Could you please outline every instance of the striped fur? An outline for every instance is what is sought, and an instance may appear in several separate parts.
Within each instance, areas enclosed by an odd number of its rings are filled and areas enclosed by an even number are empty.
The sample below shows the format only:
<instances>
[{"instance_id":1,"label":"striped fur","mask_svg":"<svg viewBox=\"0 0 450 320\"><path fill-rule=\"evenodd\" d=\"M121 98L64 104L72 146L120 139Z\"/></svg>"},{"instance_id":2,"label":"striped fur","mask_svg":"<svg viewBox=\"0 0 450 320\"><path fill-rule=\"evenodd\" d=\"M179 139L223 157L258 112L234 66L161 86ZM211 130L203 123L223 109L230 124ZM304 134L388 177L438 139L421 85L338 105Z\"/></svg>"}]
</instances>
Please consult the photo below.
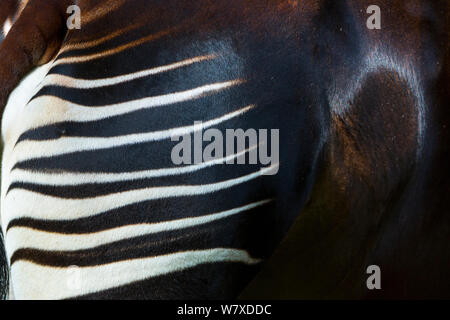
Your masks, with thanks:
<instances>
[{"instance_id":1,"label":"striped fur","mask_svg":"<svg viewBox=\"0 0 450 320\"><path fill-rule=\"evenodd\" d=\"M287 180L263 175L269 169L256 165L227 165L223 161L239 157L238 152L220 160L178 167L171 163L172 136L196 133L195 120L203 120L203 128L279 128L283 120L269 116L272 108L286 108L286 112L296 112L296 96L284 97L281 106L278 97L263 92L273 81L262 81L255 74L248 78L247 63L252 61L227 37L215 40L202 35L185 42L191 28L198 28L197 19L175 16L165 23L143 25L103 41L91 39L104 37L97 33L97 26L104 18L107 25L117 15L143 13L136 20L153 15L142 0L116 10L111 6L107 15L96 18L95 22L83 21L82 31L70 31L56 59L44 67L45 76L35 84L23 84L32 91L23 108L12 98L6 110L3 125L5 145L2 184L2 222L7 236L6 245L10 263L14 294L18 298L68 298L87 295L107 296L111 290L132 285L149 287L140 298L195 297L231 297L236 295L258 269L261 261L269 255L288 227L290 218L277 218L279 182L293 187L295 176ZM69 268L74 265L81 267L82 286L73 292L68 287ZM285 134L294 143L301 129L293 120ZM128 18L124 18L107 30L114 34ZM180 282L179 275L189 273L190 288ZM152 286L152 282L160 278L167 284L162 288ZM88 4L83 13L88 16L98 6ZM289 209L293 218L299 203ZM199 16L205 10L193 5L190 10L200 10ZM287 67L272 76L281 77ZM286 166L284 177L293 169ZM132 297L142 294L137 288ZM272 57L261 56L261 62ZM166 12L162 7L153 11Z\"/></svg>"}]
</instances>

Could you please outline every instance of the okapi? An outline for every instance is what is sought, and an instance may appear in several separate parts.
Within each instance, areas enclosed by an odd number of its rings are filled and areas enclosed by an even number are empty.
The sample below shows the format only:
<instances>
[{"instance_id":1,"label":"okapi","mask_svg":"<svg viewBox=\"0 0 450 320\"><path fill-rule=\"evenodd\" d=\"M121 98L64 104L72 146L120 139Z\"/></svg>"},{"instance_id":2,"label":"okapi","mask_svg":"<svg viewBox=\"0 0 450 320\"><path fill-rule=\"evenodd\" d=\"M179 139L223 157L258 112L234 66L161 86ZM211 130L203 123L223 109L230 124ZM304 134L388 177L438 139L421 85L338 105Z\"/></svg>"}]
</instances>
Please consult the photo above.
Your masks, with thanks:
<instances>
[{"instance_id":1,"label":"okapi","mask_svg":"<svg viewBox=\"0 0 450 320\"><path fill-rule=\"evenodd\" d=\"M6 35L0 46L0 107L6 107L2 121L3 150L1 196L1 221L5 248L1 278L5 298L9 283L15 298L137 298L141 299L232 298L450 298L450 136L449 89L450 63L450 2L444 1L227 0L165 1L137 0L31 0L22 2L1 0L0 20ZM197 119L221 132L229 128L279 129L279 161L276 175L263 175L266 169L254 164L230 165L216 161L176 167L171 161L172 136L178 132L195 136ZM370 4L381 8L381 29L369 29L366 24ZM367 287L369 265L381 268L381 288L372 290ZM67 28L68 6L80 7L81 29ZM71 288L67 283L74 265L82 284Z\"/></svg>"}]
</instances>

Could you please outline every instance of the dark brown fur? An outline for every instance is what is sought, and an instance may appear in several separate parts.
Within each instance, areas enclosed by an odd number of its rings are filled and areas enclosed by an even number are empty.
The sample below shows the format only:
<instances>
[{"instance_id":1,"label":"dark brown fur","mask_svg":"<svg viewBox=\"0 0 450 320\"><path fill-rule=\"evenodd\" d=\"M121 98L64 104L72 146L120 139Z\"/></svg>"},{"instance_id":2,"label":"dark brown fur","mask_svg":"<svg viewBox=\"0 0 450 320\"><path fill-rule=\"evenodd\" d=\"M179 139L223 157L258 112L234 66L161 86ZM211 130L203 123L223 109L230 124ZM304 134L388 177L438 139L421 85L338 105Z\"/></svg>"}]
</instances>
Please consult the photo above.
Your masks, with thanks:
<instances>
[{"instance_id":1,"label":"dark brown fur","mask_svg":"<svg viewBox=\"0 0 450 320\"><path fill-rule=\"evenodd\" d=\"M314 89L327 85L345 86L345 82L360 71L353 68L363 43L369 51L379 47L410 62L405 68L418 75L427 109L422 146L418 142L419 126L417 97L399 71L381 68L369 74L351 101L342 101L343 113L333 112L325 116L328 130L325 144L320 157L318 172L306 205L300 213L288 236L261 273L248 288L243 297L274 298L448 298L450 294L450 208L448 196L450 192L450 114L448 110L450 74L450 5L448 1L384 0L376 1L382 11L382 30L369 30L364 26L368 16L365 10L373 1L314 1L274 0L261 9L258 1L241 2L230 10L230 1L205 1L199 13L182 26L192 32L215 32L211 25L222 26L242 21L255 37L290 38L286 42L294 46L298 30L306 30L311 37L312 59L323 76L323 83L312 83ZM58 48L65 33L65 9L70 1L52 0L32 0L0 48L0 106L4 105L7 97L23 76L35 66L48 61ZM148 21L164 21L177 16L172 10L182 10L192 4L181 1L169 10L161 3L148 13ZM382 274L382 291L369 291L366 287L366 267L372 264L380 265ZM68 43L85 40L75 33ZM81 1L80 5L89 7L96 1ZM292 52L309 49L298 45ZM210 16L221 20L209 23ZM299 83L299 87L304 88L310 83ZM93 23L90 27L94 30L100 29ZM97 34L90 39L104 35Z\"/></svg>"}]
</instances>

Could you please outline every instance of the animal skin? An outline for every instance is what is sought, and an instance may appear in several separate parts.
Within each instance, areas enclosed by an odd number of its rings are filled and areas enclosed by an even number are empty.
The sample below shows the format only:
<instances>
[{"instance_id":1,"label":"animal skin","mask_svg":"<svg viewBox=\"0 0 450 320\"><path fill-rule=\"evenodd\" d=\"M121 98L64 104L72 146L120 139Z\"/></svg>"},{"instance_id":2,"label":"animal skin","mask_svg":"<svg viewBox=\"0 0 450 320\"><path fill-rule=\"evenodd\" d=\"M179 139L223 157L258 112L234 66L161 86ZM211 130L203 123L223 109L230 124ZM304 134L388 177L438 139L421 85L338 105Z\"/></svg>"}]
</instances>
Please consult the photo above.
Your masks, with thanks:
<instances>
[{"instance_id":1,"label":"animal skin","mask_svg":"<svg viewBox=\"0 0 450 320\"><path fill-rule=\"evenodd\" d=\"M131 286L113 288L105 283L104 291L80 292L81 298L282 298L350 298L367 299L390 298L450 298L450 203L450 114L448 110L450 74L450 5L449 1L377 0L382 16L381 31L366 28L367 8L374 1L282 0L265 1L249 0L184 1L114 0L77 0L85 17L81 30L66 30L67 7L74 2L69 0L29 0L20 15L16 13L20 6L14 1L1 1L0 26L8 19L17 19L0 47L0 110L1 114L11 93L31 70L39 66L57 67L72 62L71 50L89 51L89 44L97 41L103 55L107 56L133 50L133 61L119 60L108 68L72 69L73 74L85 72L92 79L102 78L102 72L114 72L146 57L153 58L162 52L175 56L184 50L202 49L199 44L222 49L228 60L208 73L196 69L188 83L196 78L209 79L222 73L238 74L253 98L268 106L259 118L252 118L249 127L264 124L283 127L280 143L281 157L279 174L267 183L257 185L256 191L278 197L266 220L258 224L257 219L220 230L203 238L189 237L186 243L237 242L265 260L264 264L241 270L204 264L192 274L184 270L169 277L157 278ZM3 129L6 163L10 165L20 149L20 141L34 140L32 129L19 132L21 126L35 128L72 116L70 106L53 102L47 114L24 113L30 116L22 122L20 112L9 118ZM21 243L6 243L11 265L29 259L42 264L67 266L78 259L24 250L12 250ZM127 47L103 48L103 39L116 39L115 31L149 27L150 32ZM57 139L45 146L50 155L79 147L94 148L104 142L93 138L86 146L77 140L72 144ZM382 273L382 290L367 290L367 268L370 264L379 266ZM34 275L15 272L18 291L23 297L39 297L39 290L25 288ZM63 210L66 217L76 217L83 208L99 204L94 199ZM95 107L96 95L77 96L67 89L49 93L74 97ZM24 197L1 207L18 208L24 200L36 201L34 207L52 208L32 198ZM2 220L7 215L9 224L1 227L15 236L15 219L3 211ZM139 51L140 46L161 37L160 47ZM88 120L96 115L96 107L85 114L72 114L79 119ZM164 87L166 82L135 88L135 94L143 95L144 88ZM60 83L68 80L53 74L44 77L44 81ZM80 199L102 190L78 189ZM126 131L133 123L113 125L114 130ZM105 207L122 199L115 195L103 203ZM22 151L30 157L42 151L36 148ZM9 189L34 188L30 186L7 184ZM244 256L249 265L257 265L259 260ZM214 251L217 257L225 257L229 251ZM74 128L67 124L69 129L59 134L62 139ZM113 154L111 158L126 166L126 162ZM35 246L57 245L57 240ZM68 297L54 289L55 297ZM240 194L251 194L253 190L243 189ZM113 99L114 95L106 93L104 99ZM233 103L241 97L227 97ZM180 79L169 79L167 86ZM149 263L155 270L162 267ZM205 276L220 275L212 280ZM129 192L138 199L141 194ZM52 62L59 53L63 57ZM41 192L57 192L49 188ZM103 5L111 11L98 9Z\"/></svg>"}]
</instances>

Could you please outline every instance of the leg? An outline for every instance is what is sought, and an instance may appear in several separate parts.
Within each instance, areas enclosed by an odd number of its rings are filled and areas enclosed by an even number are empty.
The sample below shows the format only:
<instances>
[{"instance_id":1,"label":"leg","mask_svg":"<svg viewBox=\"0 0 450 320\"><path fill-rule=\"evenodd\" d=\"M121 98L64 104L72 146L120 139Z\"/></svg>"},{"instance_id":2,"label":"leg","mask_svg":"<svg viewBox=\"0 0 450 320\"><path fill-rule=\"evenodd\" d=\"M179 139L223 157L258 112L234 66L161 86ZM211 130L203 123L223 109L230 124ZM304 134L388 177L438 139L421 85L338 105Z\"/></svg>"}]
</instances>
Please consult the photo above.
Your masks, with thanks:
<instances>
[{"instance_id":1,"label":"leg","mask_svg":"<svg viewBox=\"0 0 450 320\"><path fill-rule=\"evenodd\" d=\"M28 73L35 66L46 63L52 58L60 46L66 32L65 23L65 12L68 5L70 5L71 0L30 0L26 7L0 46L0 60L2 63L0 66L0 115L2 112L9 94L17 85L26 73Z\"/></svg>"}]
</instances>

